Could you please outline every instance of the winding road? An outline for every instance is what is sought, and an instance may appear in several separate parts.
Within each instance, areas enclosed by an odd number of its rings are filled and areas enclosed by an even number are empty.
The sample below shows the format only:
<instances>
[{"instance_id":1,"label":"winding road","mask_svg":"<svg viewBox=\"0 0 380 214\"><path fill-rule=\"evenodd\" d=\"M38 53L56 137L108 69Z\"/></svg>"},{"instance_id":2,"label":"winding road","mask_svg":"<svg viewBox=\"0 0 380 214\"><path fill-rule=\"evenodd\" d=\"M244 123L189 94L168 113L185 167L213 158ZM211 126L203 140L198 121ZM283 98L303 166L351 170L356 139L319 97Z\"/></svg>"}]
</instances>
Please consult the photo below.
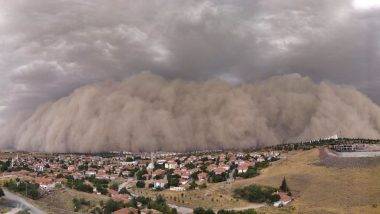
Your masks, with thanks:
<instances>
[{"instance_id":1,"label":"winding road","mask_svg":"<svg viewBox=\"0 0 380 214\"><path fill-rule=\"evenodd\" d=\"M23 209L27 209L33 214L45 214L45 212L27 201L23 198L11 192L4 188L3 189L5 196L3 197L9 200L15 201L20 204L19 208L18 208L12 209L16 211L18 211ZM11 211L8 213L12 213L12 210Z\"/></svg>"}]
</instances>

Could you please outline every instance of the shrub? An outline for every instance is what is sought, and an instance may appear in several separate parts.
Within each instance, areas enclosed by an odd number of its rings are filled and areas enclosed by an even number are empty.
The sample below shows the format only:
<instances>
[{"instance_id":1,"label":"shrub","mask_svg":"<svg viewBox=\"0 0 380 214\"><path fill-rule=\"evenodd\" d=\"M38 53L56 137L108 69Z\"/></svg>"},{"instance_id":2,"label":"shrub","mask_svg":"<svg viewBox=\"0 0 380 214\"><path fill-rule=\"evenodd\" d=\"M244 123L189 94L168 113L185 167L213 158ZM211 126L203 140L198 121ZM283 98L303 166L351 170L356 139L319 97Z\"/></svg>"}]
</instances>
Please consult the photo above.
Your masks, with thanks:
<instances>
[{"instance_id":1,"label":"shrub","mask_svg":"<svg viewBox=\"0 0 380 214\"><path fill-rule=\"evenodd\" d=\"M130 193L124 186L123 189L122 187L118 193L121 194L126 194L130 195Z\"/></svg>"},{"instance_id":2,"label":"shrub","mask_svg":"<svg viewBox=\"0 0 380 214\"><path fill-rule=\"evenodd\" d=\"M75 198L71 201L73 202L74 210L76 212L78 212L83 205L85 206L89 206L90 205L90 201L88 201L83 198L77 199L79 198Z\"/></svg>"},{"instance_id":3,"label":"shrub","mask_svg":"<svg viewBox=\"0 0 380 214\"><path fill-rule=\"evenodd\" d=\"M136 186L138 188L144 188L145 186L145 182L141 180L139 181L137 181Z\"/></svg>"},{"instance_id":4,"label":"shrub","mask_svg":"<svg viewBox=\"0 0 380 214\"><path fill-rule=\"evenodd\" d=\"M193 211L194 214L214 214L216 213L212 210L210 209L207 209L207 210L201 207L197 207L199 208L195 208Z\"/></svg>"},{"instance_id":5,"label":"shrub","mask_svg":"<svg viewBox=\"0 0 380 214\"><path fill-rule=\"evenodd\" d=\"M111 199L109 200L108 200L104 206L104 214L110 214L115 211L120 209L124 208L124 206L123 202L119 201L115 201Z\"/></svg>"},{"instance_id":6,"label":"shrub","mask_svg":"<svg viewBox=\"0 0 380 214\"><path fill-rule=\"evenodd\" d=\"M278 190L276 189L271 187L255 185L254 183L254 185L250 185L245 187L239 188L234 191L235 197L242 198L251 202L260 203L266 202L269 203L274 202L279 200L279 195L274 193Z\"/></svg>"}]
</instances>

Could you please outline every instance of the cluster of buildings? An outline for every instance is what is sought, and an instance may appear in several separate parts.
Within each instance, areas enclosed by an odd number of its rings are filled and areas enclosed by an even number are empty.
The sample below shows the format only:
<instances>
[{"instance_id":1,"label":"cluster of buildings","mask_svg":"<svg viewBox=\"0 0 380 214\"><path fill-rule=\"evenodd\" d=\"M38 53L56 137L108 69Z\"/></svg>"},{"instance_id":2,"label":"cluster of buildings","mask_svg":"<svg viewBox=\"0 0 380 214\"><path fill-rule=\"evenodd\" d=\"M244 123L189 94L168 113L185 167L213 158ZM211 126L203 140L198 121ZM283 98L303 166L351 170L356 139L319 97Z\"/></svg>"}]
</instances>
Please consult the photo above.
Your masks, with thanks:
<instances>
[{"instance_id":1,"label":"cluster of buildings","mask_svg":"<svg viewBox=\"0 0 380 214\"><path fill-rule=\"evenodd\" d=\"M0 156L3 157L2 163L9 165L8 169L2 173L1 179L19 178L32 181L40 185L41 190L48 192L52 190L57 186L64 185L68 176L70 176L74 179L88 180L88 178L94 178L102 180L114 181L118 183L118 190L139 187L139 188L168 189L175 191L182 191L188 189L192 184L200 185L210 181L210 176L220 176L226 180L234 180L239 174L247 172L250 167L254 167L258 163L268 161L272 161L280 157L280 153L275 151L269 152L252 152L248 153L238 152L212 152L183 154L173 153L156 153L142 154L120 153L110 153L105 156L99 155L69 154L65 154L11 153ZM111 190L109 193L119 197L121 196ZM97 193L95 187L93 192Z\"/></svg>"}]
</instances>

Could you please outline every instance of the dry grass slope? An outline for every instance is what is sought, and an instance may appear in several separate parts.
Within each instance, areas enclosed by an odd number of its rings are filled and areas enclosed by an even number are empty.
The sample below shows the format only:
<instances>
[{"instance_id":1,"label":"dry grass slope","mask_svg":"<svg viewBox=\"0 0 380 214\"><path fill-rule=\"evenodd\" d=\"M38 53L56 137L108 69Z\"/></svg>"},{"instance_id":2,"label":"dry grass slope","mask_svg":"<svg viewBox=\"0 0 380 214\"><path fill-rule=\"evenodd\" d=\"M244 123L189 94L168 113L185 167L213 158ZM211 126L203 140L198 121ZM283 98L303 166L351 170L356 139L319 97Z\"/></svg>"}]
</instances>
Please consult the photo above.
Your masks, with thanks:
<instances>
[{"instance_id":1,"label":"dry grass slope","mask_svg":"<svg viewBox=\"0 0 380 214\"><path fill-rule=\"evenodd\" d=\"M294 213L380 213L380 164L374 164L357 168L341 168L327 167L319 164L319 151L315 149L310 151L289 153L287 159L276 163L271 167L266 169L263 174L253 179L254 182L265 185L278 186L283 176L286 176L288 183L290 187L298 197L292 205L295 209ZM266 208L261 211L277 213L274 209Z\"/></svg>"}]
</instances>

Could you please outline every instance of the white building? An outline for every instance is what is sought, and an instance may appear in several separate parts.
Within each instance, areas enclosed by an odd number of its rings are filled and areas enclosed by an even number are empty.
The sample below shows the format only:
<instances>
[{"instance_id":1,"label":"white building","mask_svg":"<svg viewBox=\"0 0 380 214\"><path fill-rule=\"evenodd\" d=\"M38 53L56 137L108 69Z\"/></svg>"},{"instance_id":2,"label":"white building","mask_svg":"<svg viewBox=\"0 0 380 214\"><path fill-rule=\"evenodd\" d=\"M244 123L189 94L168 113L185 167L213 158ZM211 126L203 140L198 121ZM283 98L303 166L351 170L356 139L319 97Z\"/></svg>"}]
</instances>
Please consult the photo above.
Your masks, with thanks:
<instances>
[{"instance_id":1,"label":"white building","mask_svg":"<svg viewBox=\"0 0 380 214\"><path fill-rule=\"evenodd\" d=\"M178 165L175 161L167 161L169 162L165 163L165 168L168 169L176 169Z\"/></svg>"}]
</instances>

